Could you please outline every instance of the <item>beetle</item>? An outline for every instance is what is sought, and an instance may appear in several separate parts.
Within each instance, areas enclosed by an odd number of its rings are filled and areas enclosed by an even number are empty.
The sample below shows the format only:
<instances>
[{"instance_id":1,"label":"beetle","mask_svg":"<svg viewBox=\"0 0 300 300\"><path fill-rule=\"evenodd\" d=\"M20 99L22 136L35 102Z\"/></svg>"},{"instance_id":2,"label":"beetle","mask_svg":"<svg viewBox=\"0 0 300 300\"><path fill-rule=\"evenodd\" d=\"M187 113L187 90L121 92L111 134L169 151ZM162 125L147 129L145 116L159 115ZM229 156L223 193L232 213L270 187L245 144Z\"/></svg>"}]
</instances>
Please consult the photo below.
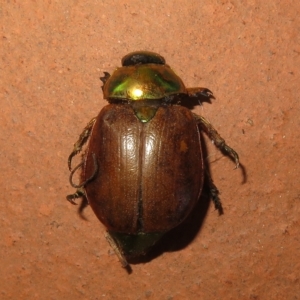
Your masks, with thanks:
<instances>
[{"instance_id":1,"label":"beetle","mask_svg":"<svg viewBox=\"0 0 300 300\"><path fill-rule=\"evenodd\" d=\"M102 89L104 98L110 103L100 111L99 115L91 120L84 129L68 159L71 185L77 189L75 193L67 196L67 200L74 204L76 198L82 197L92 208L97 217L107 228L106 238L116 253L123 267L128 267L128 259L145 254L164 234L181 223L188 215L195 205L201 193L205 174L200 138L200 129L205 132L219 149L229 155L238 167L239 163L238 154L228 146L211 124L204 117L194 114L186 107L180 104L184 100L189 101L203 97L209 98L214 95L208 88L186 88L183 82L167 64L161 55L146 51L138 51L127 54L122 60L122 67L117 68L111 76L107 71L101 79L103 83ZM88 146L80 164L72 170L71 164L73 157L80 152L89 139ZM218 190L210 179L210 191L216 208L220 209L221 205L218 196ZM80 185L73 182L73 176L78 168L82 169Z\"/></svg>"}]
</instances>

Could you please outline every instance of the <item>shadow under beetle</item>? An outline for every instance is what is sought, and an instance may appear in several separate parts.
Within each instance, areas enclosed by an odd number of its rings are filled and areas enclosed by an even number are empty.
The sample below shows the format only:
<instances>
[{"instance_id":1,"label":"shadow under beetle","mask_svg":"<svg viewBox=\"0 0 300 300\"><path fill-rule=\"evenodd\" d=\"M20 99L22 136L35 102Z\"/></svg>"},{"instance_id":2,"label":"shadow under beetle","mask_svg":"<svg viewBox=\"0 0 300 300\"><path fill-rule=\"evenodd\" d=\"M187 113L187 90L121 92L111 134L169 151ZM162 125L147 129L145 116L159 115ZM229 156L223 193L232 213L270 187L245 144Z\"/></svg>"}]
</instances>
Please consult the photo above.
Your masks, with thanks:
<instances>
[{"instance_id":1,"label":"shadow under beetle","mask_svg":"<svg viewBox=\"0 0 300 300\"><path fill-rule=\"evenodd\" d=\"M187 108L181 105L180 101L212 96L212 92L205 88L186 88L181 80L165 62L164 58L158 54L145 51L140 51L127 54L122 60L122 67L116 69L112 75L106 72L102 78L104 98L110 103L100 111L99 115L91 120L84 129L68 159L71 185L77 189L76 193L66 197L73 205L75 198L83 197L89 203L97 217L107 228L106 237L124 267L128 266L127 259L145 254L164 234L181 223L193 208L201 193L204 176L204 168L199 129L205 131L219 149L231 156L238 168L239 164L238 154L229 147L209 122L201 116L195 115ZM81 151L88 138L89 142L81 163L72 170L71 166L72 158ZM210 189L213 201L217 209L221 207L217 189L210 179ZM78 168L82 168L81 183L77 185L73 183L73 175Z\"/></svg>"}]
</instances>

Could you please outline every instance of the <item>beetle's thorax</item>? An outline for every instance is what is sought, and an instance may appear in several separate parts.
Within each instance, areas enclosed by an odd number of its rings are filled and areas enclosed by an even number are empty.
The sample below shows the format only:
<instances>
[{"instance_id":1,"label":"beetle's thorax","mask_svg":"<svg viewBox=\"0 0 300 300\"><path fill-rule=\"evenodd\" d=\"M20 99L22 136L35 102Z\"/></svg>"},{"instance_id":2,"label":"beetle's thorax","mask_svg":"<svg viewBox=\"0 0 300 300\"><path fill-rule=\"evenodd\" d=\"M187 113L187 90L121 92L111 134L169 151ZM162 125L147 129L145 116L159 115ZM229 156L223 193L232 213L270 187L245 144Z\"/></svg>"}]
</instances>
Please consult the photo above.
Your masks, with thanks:
<instances>
[{"instance_id":1,"label":"beetle's thorax","mask_svg":"<svg viewBox=\"0 0 300 300\"><path fill-rule=\"evenodd\" d=\"M124 99L136 101L139 100L148 100L161 99L173 94L186 93L186 90L184 85L180 78L174 73L170 67L166 65L149 64L137 65L117 68L112 75L108 78L103 87L104 99Z\"/></svg>"}]
</instances>

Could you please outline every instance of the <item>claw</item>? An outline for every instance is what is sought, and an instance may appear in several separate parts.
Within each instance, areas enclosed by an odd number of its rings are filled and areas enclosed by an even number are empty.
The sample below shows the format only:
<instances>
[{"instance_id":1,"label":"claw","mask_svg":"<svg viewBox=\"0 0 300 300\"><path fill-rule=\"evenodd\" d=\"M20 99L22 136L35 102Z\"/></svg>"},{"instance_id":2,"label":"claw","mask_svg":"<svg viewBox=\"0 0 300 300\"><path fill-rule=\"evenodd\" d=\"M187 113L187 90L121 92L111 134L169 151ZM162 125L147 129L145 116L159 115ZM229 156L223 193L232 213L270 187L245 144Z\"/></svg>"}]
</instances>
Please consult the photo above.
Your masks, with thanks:
<instances>
[{"instance_id":1,"label":"claw","mask_svg":"<svg viewBox=\"0 0 300 300\"><path fill-rule=\"evenodd\" d=\"M209 98L213 96L212 90L211 92L209 89L205 88L188 88L187 91L188 91L188 95L191 97L198 98L200 96Z\"/></svg>"},{"instance_id":2,"label":"claw","mask_svg":"<svg viewBox=\"0 0 300 300\"><path fill-rule=\"evenodd\" d=\"M108 79L111 75L107 72L104 72L104 76L102 77L100 77L100 79L103 83L103 86L105 84Z\"/></svg>"}]
</instances>

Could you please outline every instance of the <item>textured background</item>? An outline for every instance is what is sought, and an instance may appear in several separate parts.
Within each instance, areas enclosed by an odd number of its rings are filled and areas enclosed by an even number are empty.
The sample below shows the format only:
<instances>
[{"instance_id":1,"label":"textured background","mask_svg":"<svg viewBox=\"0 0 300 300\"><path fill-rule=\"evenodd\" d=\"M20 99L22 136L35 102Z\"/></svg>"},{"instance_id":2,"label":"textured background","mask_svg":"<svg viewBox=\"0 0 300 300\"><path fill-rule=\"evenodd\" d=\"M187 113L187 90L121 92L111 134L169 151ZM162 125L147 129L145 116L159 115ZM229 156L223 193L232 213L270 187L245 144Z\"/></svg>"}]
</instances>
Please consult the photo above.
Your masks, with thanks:
<instances>
[{"instance_id":1,"label":"textured background","mask_svg":"<svg viewBox=\"0 0 300 300\"><path fill-rule=\"evenodd\" d=\"M157 1L95 1L50 1L1 1L0 9L1 31L1 67L0 163L1 169L0 236L0 299L262 299L300 299L299 186L299 92L300 46L299 1ZM122 56L134 50L148 50L160 53L188 86L205 86L213 91L216 99L193 110L209 119L227 141L239 154L247 175L244 181L242 169L233 170L234 164L224 156L206 139L212 176L220 190L225 214L219 217L211 204L208 208L206 192L187 221L164 238L145 261L132 265L133 272L128 276L104 238L105 230L88 207L85 211L86 221L79 218L75 207L65 201L65 195L73 191L68 182L67 157L84 126L107 102L102 98L100 78L104 71L112 72L120 63Z\"/></svg>"}]
</instances>

